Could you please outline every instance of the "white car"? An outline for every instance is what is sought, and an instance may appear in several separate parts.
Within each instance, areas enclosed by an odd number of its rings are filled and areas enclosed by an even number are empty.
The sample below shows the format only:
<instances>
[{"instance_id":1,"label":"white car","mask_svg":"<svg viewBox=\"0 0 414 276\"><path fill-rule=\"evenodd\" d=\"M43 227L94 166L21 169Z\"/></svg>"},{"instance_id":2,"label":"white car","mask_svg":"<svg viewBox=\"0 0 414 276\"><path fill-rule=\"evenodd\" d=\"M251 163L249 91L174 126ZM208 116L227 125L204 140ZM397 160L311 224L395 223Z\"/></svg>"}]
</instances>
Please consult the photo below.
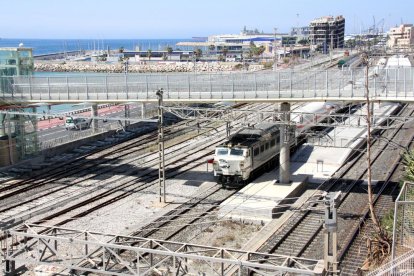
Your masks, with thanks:
<instances>
[{"instance_id":1,"label":"white car","mask_svg":"<svg viewBox=\"0 0 414 276\"><path fill-rule=\"evenodd\" d=\"M91 119L77 118L67 117L65 122L65 126L66 130L73 130L71 129L80 130L85 129L90 127L91 121Z\"/></svg>"}]
</instances>

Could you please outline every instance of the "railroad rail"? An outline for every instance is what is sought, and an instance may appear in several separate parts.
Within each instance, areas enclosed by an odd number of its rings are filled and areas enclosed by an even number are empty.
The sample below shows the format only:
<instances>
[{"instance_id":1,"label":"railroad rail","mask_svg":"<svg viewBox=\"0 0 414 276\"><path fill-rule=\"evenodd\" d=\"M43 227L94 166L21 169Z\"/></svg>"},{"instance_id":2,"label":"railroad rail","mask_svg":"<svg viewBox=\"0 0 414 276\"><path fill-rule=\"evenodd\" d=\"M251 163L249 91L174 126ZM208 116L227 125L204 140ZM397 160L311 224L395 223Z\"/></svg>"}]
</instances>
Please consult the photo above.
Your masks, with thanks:
<instances>
[{"instance_id":1,"label":"railroad rail","mask_svg":"<svg viewBox=\"0 0 414 276\"><path fill-rule=\"evenodd\" d=\"M287 254L293 256L297 256L310 257L318 259L323 257L320 248L322 248L322 212L317 210L305 210L293 214L288 223L281 228L260 248L260 252ZM342 242L339 245L341 258L349 245L346 245L353 239L348 236L354 228L348 226L350 223L354 227L360 217L366 214L366 194L361 180L365 174L366 169L363 169L354 176L349 174L350 168L355 166L358 162L365 163L363 152L361 152L358 157L354 158L351 165L336 174L336 178L326 182L317 190L322 191L343 191L344 195L340 206L338 212L340 218L338 227L341 231L338 240ZM373 159L373 164L384 162L379 159L382 153L386 150L387 146L393 148L388 143L377 150ZM391 168L387 165L387 170L394 171L398 164L398 160ZM386 178L382 185L377 186L385 187L388 183ZM377 193L385 189L385 188L376 188ZM377 179L385 178L382 175L378 175ZM366 165L359 165L359 168L366 168ZM393 132L393 138L401 127L396 131ZM353 225L349 221L354 221ZM315 205L312 209L316 209ZM360 205L361 207L355 208Z\"/></svg>"},{"instance_id":2,"label":"railroad rail","mask_svg":"<svg viewBox=\"0 0 414 276\"><path fill-rule=\"evenodd\" d=\"M59 207L78 199L83 192L91 193L98 191L104 187L108 181L103 181L96 176L109 173L112 171L119 172L123 171L125 175L118 177L120 179L136 174L136 170L141 166L148 166L156 164L156 154L149 152L148 148L155 148L156 144L154 141L157 136L155 132L130 141L122 145L85 155L47 172L47 176L41 175L8 184L5 182L0 190L0 197L2 200L0 207L0 213L3 219L2 226L4 228L12 227L35 215L47 212L56 208L56 199ZM177 140L177 135L187 135L189 136L180 138L182 146L171 144L168 146L175 146L167 150L174 154L185 149L185 143L189 141L195 135L188 135L190 131L195 132L188 124L183 122L179 129L175 131L167 129L166 134L173 139ZM52 205L45 205L45 198L48 198ZM18 207L22 205L28 206L24 210ZM187 146L187 151L192 149ZM4 215L7 211L10 215Z\"/></svg>"},{"instance_id":3,"label":"railroad rail","mask_svg":"<svg viewBox=\"0 0 414 276\"><path fill-rule=\"evenodd\" d=\"M107 201L101 202L94 207L88 206L88 209L75 215L73 215L69 218L64 219L54 225L62 225L76 218L81 217L102 207L115 201L125 197L129 195L133 192L144 189L141 187L137 187L133 188L126 187L125 184L117 183L122 184L115 189L112 189L102 194L104 196L100 198L102 198L115 193L120 193L115 196L111 196ZM81 206L73 205L59 212L55 213L50 216L43 219L44 221L50 220L63 214L67 213L76 208ZM219 202L224 200L235 191L224 191L224 192L219 189L214 192L221 192L221 194ZM92 200L85 203L87 201L82 202L82 207L93 202L100 199L96 196ZM178 168L182 165L179 165L174 168L169 168L169 171L172 172L172 175L177 174ZM207 213L218 206L217 205L208 207ZM183 210L179 210L178 213L192 212L187 209ZM211 142L213 145L218 142L210 139L209 143ZM193 217L189 220L195 222L198 218ZM148 226L140 231L154 227L154 224L150 227ZM191 160L194 166L200 164L198 163L194 164L194 160ZM168 238L170 238L176 234L169 234ZM197 151L199 151L200 145L197 145ZM145 181L148 184L147 189L150 185L149 181ZM164 224L170 224L171 220L166 223L161 223ZM149 235L149 233L153 233L153 231L148 231L150 232L145 235ZM202 217L206 215L202 214L198 217ZM180 230L175 230L176 233L180 232ZM153 223L160 223L161 222L157 221ZM187 154L191 155L192 151ZM127 192L123 193L124 190L127 190ZM38 221L40 222L35 223L42 223L42 221ZM183 227L186 228L186 225ZM207 200L211 200L211 198ZM197 156L194 157L197 158ZM179 216L175 215L177 217Z\"/></svg>"}]
</instances>

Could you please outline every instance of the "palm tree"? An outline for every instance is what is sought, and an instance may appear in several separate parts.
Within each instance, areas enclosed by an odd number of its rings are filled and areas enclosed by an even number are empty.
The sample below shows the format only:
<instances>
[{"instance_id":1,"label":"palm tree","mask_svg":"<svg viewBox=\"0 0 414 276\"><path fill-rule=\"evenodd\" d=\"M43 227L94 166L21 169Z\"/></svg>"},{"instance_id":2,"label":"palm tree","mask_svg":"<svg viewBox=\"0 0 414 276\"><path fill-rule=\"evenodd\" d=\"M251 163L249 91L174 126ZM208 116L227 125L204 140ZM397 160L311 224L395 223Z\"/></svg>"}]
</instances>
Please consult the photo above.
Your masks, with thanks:
<instances>
[{"instance_id":1,"label":"palm tree","mask_svg":"<svg viewBox=\"0 0 414 276\"><path fill-rule=\"evenodd\" d=\"M202 50L198 48L194 51L194 53L196 57L196 58L200 58L202 55Z\"/></svg>"},{"instance_id":2,"label":"palm tree","mask_svg":"<svg viewBox=\"0 0 414 276\"><path fill-rule=\"evenodd\" d=\"M147 55L149 62L150 60L152 55L152 51L153 50L149 49L147 51Z\"/></svg>"},{"instance_id":3,"label":"palm tree","mask_svg":"<svg viewBox=\"0 0 414 276\"><path fill-rule=\"evenodd\" d=\"M212 51L213 52L215 49L216 48L215 45L212 44L208 46L209 54L210 56Z\"/></svg>"},{"instance_id":4,"label":"palm tree","mask_svg":"<svg viewBox=\"0 0 414 276\"><path fill-rule=\"evenodd\" d=\"M165 48L167 49L166 50L168 54L169 59L173 51L173 48L169 46Z\"/></svg>"},{"instance_id":5,"label":"palm tree","mask_svg":"<svg viewBox=\"0 0 414 276\"><path fill-rule=\"evenodd\" d=\"M227 46L225 46L222 48L222 52L223 54L224 60L226 60L227 54L229 50Z\"/></svg>"}]
</instances>

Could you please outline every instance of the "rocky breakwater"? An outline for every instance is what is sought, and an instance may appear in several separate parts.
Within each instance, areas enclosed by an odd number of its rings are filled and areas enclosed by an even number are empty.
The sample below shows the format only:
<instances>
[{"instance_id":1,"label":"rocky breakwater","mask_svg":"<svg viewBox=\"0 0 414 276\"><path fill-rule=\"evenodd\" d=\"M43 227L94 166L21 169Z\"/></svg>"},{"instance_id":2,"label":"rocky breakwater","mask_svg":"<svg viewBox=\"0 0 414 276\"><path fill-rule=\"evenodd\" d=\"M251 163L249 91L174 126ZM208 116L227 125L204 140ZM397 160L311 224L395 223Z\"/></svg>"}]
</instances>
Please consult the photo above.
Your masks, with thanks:
<instances>
[{"instance_id":1,"label":"rocky breakwater","mask_svg":"<svg viewBox=\"0 0 414 276\"><path fill-rule=\"evenodd\" d=\"M128 65L128 73L156 73L179 72L211 72L234 71L239 71L243 69L245 70L240 63L229 63L223 62L205 63L199 62L194 65L194 63L181 62L173 63L169 62L163 63L155 63L137 64L132 63ZM88 72L111 73L123 73L125 70L125 65L121 63L112 64L110 63L83 62L63 61L48 62L36 61L34 67L35 71L40 72ZM263 69L263 65L250 65L247 71L257 71Z\"/></svg>"}]
</instances>

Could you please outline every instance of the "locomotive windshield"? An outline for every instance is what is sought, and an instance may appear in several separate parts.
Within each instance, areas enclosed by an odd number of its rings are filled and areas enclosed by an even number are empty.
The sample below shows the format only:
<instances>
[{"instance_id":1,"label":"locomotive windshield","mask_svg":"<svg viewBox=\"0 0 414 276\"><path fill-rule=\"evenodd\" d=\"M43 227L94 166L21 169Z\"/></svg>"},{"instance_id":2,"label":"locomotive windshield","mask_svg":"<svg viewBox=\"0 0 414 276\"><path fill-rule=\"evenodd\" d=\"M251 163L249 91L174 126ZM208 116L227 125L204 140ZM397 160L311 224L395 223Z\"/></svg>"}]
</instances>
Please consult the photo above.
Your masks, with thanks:
<instances>
[{"instance_id":1,"label":"locomotive windshield","mask_svg":"<svg viewBox=\"0 0 414 276\"><path fill-rule=\"evenodd\" d=\"M239 156L243 156L244 150L240 149L234 149L234 148L230 150L230 155Z\"/></svg>"},{"instance_id":2,"label":"locomotive windshield","mask_svg":"<svg viewBox=\"0 0 414 276\"><path fill-rule=\"evenodd\" d=\"M230 149L224 148L219 148L217 149L216 150L216 155L227 155L229 150Z\"/></svg>"}]
</instances>

